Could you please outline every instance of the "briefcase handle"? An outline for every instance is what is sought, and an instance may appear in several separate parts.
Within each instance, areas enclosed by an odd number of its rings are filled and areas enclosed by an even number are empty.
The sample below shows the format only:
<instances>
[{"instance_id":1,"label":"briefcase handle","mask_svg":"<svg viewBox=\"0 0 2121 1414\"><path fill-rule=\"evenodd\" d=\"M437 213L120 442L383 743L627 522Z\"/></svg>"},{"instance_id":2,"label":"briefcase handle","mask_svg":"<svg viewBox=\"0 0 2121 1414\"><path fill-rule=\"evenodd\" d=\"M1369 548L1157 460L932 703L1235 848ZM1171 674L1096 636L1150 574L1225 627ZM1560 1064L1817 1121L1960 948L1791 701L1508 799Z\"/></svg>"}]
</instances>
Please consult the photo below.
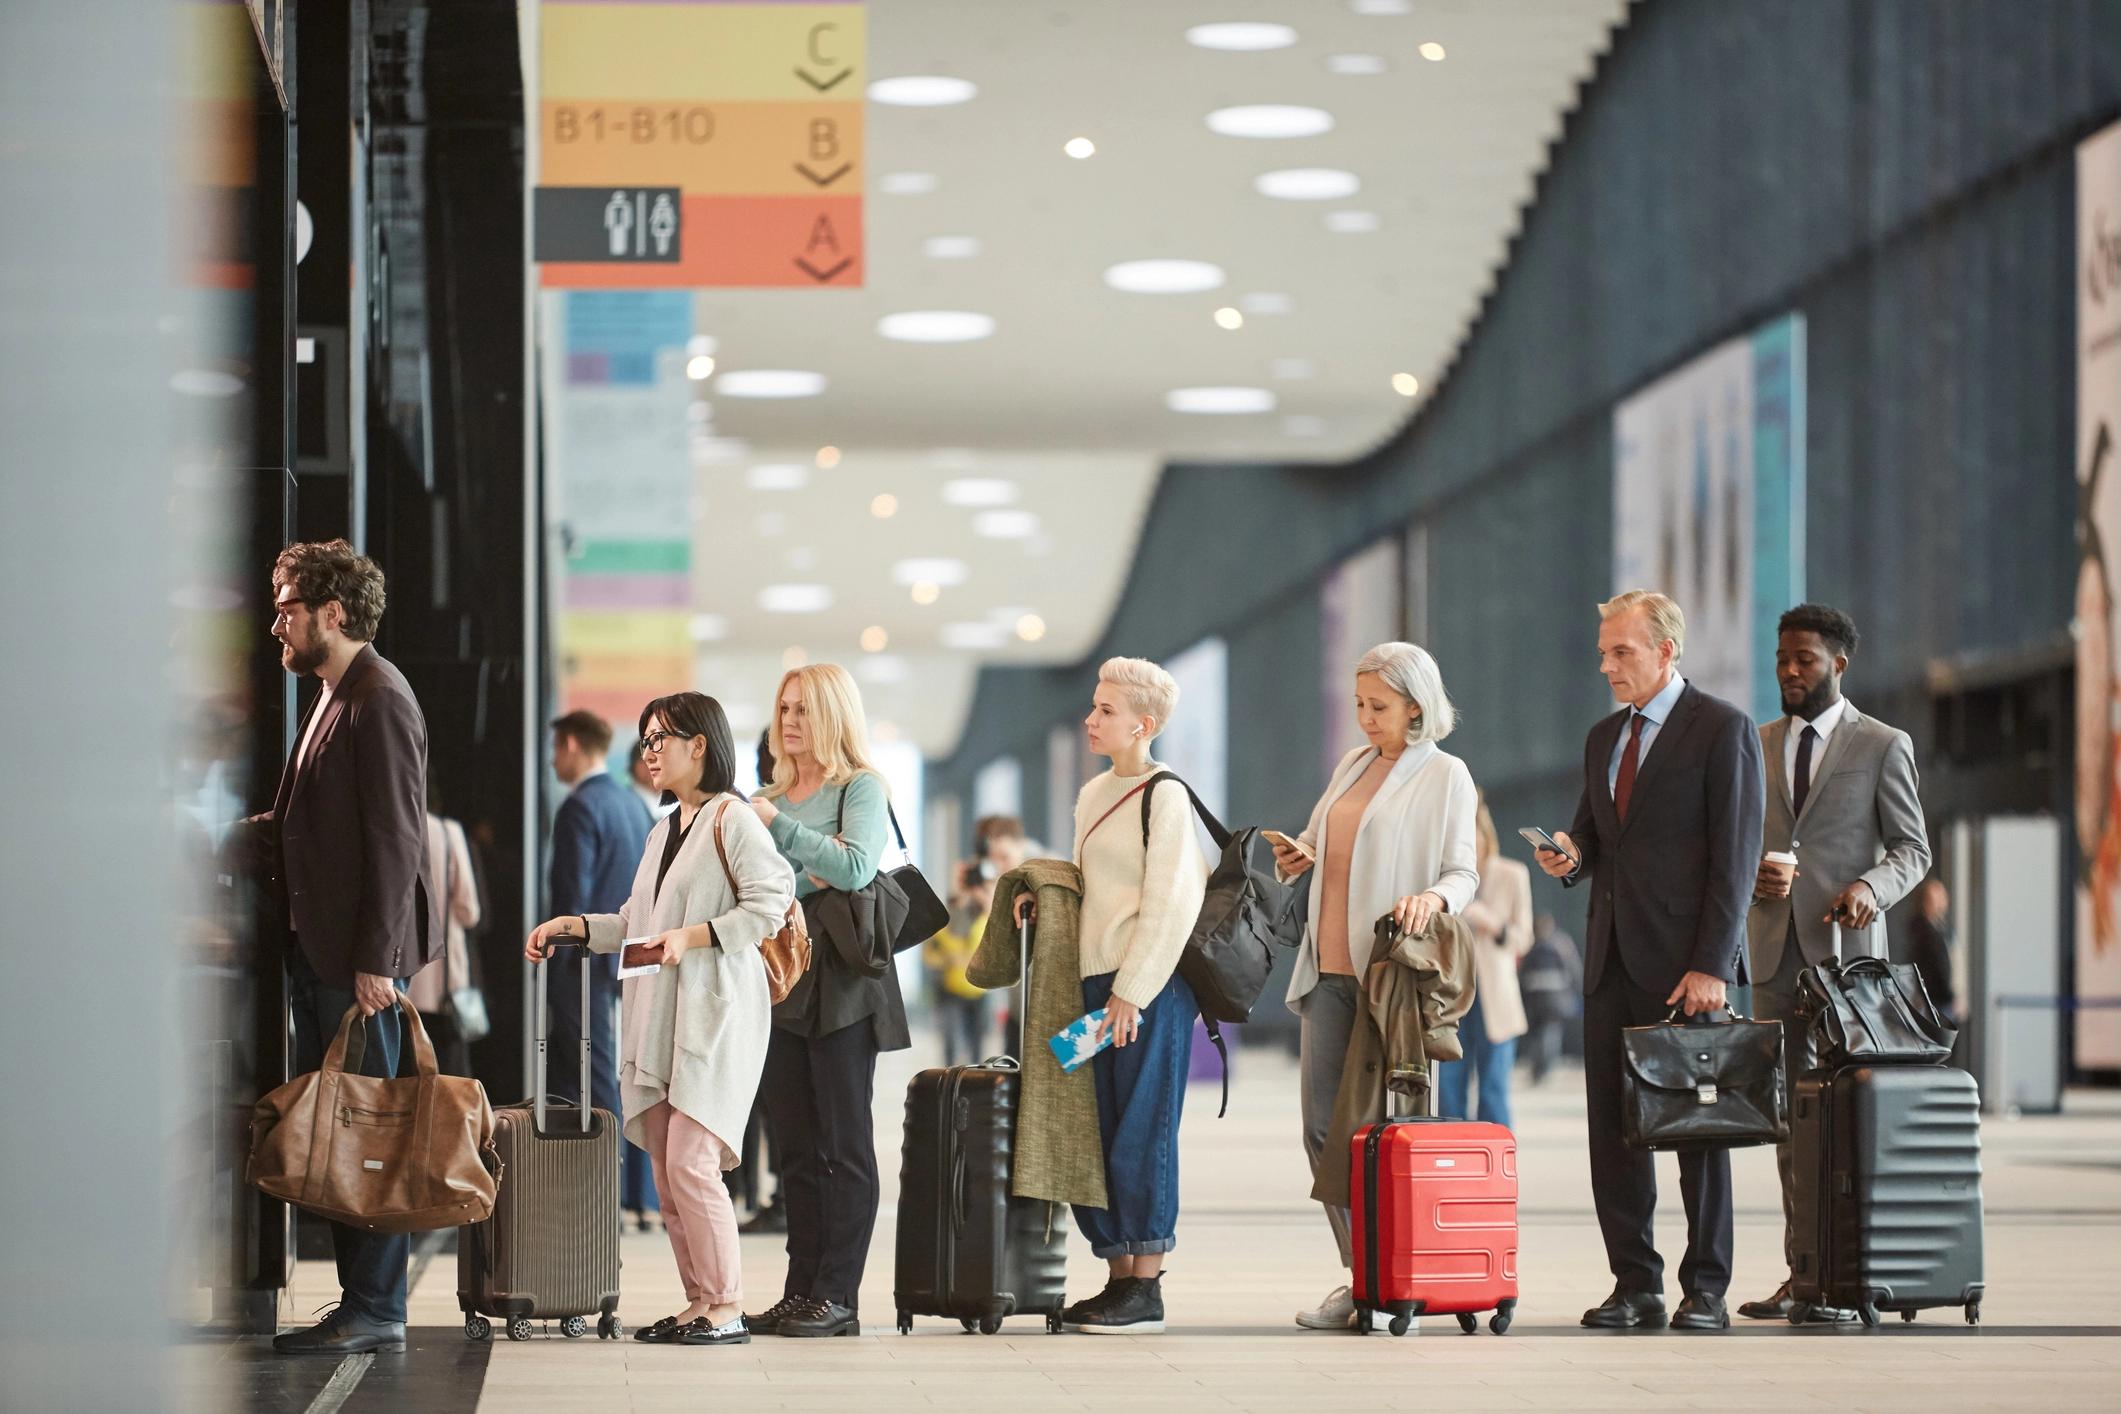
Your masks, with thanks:
<instances>
[{"instance_id":1,"label":"briefcase handle","mask_svg":"<svg viewBox=\"0 0 2121 1414\"><path fill-rule=\"evenodd\" d=\"M1705 1014L1698 1016L1682 1016L1680 1007L1674 1006L1669 1011L1663 1024L1690 1025L1695 1026L1718 1025L1752 1020L1735 1006L1727 1003L1726 1007L1722 1009L1725 1014L1719 1019Z\"/></svg>"}]
</instances>

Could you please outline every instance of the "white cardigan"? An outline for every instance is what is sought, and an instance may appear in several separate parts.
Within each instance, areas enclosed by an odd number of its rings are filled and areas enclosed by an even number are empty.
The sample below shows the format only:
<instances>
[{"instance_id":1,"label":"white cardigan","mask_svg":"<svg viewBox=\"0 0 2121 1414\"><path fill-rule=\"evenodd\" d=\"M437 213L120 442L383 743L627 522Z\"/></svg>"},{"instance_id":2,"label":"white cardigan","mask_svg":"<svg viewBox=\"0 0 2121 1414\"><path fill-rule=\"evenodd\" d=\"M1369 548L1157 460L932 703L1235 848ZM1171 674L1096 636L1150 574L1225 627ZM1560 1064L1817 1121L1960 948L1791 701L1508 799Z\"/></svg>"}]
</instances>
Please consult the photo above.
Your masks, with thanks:
<instances>
[{"instance_id":1,"label":"white cardigan","mask_svg":"<svg viewBox=\"0 0 2121 1414\"><path fill-rule=\"evenodd\" d=\"M1533 925L1529 866L1498 853L1490 858L1481 875L1476 898L1465 910L1465 919L1476 935L1476 987L1487 1039L1497 1044L1520 1037L1529 1030L1517 973L1519 959L1531 948Z\"/></svg>"},{"instance_id":2,"label":"white cardigan","mask_svg":"<svg viewBox=\"0 0 2121 1414\"><path fill-rule=\"evenodd\" d=\"M1366 972L1374 939L1367 926L1392 909L1399 899L1431 890L1444 899L1453 913L1463 913L1478 889L1475 813L1477 794L1467 766L1429 741L1407 747L1367 806L1359 825L1350 864L1347 916L1350 921L1350 956L1358 978ZM1299 839L1324 861L1327 818L1333 803L1347 791L1379 754L1366 745L1344 756ZM1315 866L1305 933L1286 997L1293 1011L1320 980L1318 930L1323 885L1320 865Z\"/></svg>"},{"instance_id":3,"label":"white cardigan","mask_svg":"<svg viewBox=\"0 0 2121 1414\"><path fill-rule=\"evenodd\" d=\"M678 812L669 813L651 829L629 899L619 914L588 914L589 946L596 953L616 952L622 941L703 923L711 923L718 945L689 948L675 967L622 983L619 1059L624 1132L636 1145L646 1147L641 1115L664 1099L723 1141L722 1168L733 1168L757 1091L771 1034L770 997L759 943L779 930L794 895L794 874L753 810L740 799L725 797L705 802L679 848L657 897L656 878L668 832L677 828ZM724 798L730 802L722 820L723 840L739 889L732 892L713 841L714 814Z\"/></svg>"}]
</instances>

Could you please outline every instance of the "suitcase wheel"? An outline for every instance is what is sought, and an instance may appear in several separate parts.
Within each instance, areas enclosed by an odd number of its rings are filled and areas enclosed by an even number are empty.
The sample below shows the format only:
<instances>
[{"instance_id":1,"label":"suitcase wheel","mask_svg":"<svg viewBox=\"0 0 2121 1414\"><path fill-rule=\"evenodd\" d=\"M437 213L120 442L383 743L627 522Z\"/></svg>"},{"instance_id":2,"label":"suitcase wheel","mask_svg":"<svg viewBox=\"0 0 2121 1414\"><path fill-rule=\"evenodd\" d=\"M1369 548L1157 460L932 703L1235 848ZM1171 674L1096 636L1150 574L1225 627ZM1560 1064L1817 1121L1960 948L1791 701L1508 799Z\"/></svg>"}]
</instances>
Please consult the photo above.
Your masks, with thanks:
<instances>
[{"instance_id":1,"label":"suitcase wheel","mask_svg":"<svg viewBox=\"0 0 2121 1414\"><path fill-rule=\"evenodd\" d=\"M608 1312L600 1316L597 1327L597 1335L600 1340L608 1339L617 1340L620 1334L620 1325L615 1313Z\"/></svg>"},{"instance_id":2,"label":"suitcase wheel","mask_svg":"<svg viewBox=\"0 0 2121 1414\"><path fill-rule=\"evenodd\" d=\"M1476 1333L1479 1324L1477 1314L1470 1312L1462 1312L1457 1314L1457 1320L1462 1332L1469 1335Z\"/></svg>"},{"instance_id":3,"label":"suitcase wheel","mask_svg":"<svg viewBox=\"0 0 2121 1414\"><path fill-rule=\"evenodd\" d=\"M1966 1324L1977 1327L1981 1321L1981 1302L1977 1300L1967 1304L1965 1314Z\"/></svg>"},{"instance_id":4,"label":"suitcase wheel","mask_svg":"<svg viewBox=\"0 0 2121 1414\"><path fill-rule=\"evenodd\" d=\"M961 1317L960 1322L962 1330L966 1333L973 1333L979 1329L980 1322L976 1318L968 1317Z\"/></svg>"},{"instance_id":5,"label":"suitcase wheel","mask_svg":"<svg viewBox=\"0 0 2121 1414\"><path fill-rule=\"evenodd\" d=\"M1366 1336L1374 1332L1374 1312L1365 1307L1358 1307L1351 1329L1359 1336Z\"/></svg>"},{"instance_id":6,"label":"suitcase wheel","mask_svg":"<svg viewBox=\"0 0 2121 1414\"><path fill-rule=\"evenodd\" d=\"M1410 1327L1412 1318L1405 1314L1399 1314L1391 1317L1389 1324L1390 1333L1396 1337L1404 1336Z\"/></svg>"},{"instance_id":7,"label":"suitcase wheel","mask_svg":"<svg viewBox=\"0 0 2121 1414\"><path fill-rule=\"evenodd\" d=\"M1064 1332L1064 1322L1060 1312L1049 1312L1046 1317L1046 1329L1049 1334L1059 1334Z\"/></svg>"},{"instance_id":8,"label":"suitcase wheel","mask_svg":"<svg viewBox=\"0 0 2121 1414\"><path fill-rule=\"evenodd\" d=\"M1496 1311L1489 1323L1491 1331L1498 1336L1506 1333L1512 1323L1516 1301L1510 1297L1500 1302Z\"/></svg>"},{"instance_id":9,"label":"suitcase wheel","mask_svg":"<svg viewBox=\"0 0 2121 1414\"><path fill-rule=\"evenodd\" d=\"M528 1341L532 1335L532 1324L527 1316L516 1316L509 1320L506 1329L507 1336L512 1341Z\"/></svg>"},{"instance_id":10,"label":"suitcase wheel","mask_svg":"<svg viewBox=\"0 0 2121 1414\"><path fill-rule=\"evenodd\" d=\"M569 1339L578 1339L587 1335L589 1329L586 1317L579 1315L566 1317L563 1321L561 1328L564 1336Z\"/></svg>"},{"instance_id":11,"label":"suitcase wheel","mask_svg":"<svg viewBox=\"0 0 2121 1414\"><path fill-rule=\"evenodd\" d=\"M1000 1316L990 1315L981 1319L978 1323L978 1330L983 1335L993 1335L999 1333L1004 1322Z\"/></svg>"},{"instance_id":12,"label":"suitcase wheel","mask_svg":"<svg viewBox=\"0 0 2121 1414\"><path fill-rule=\"evenodd\" d=\"M902 1309L897 1312L896 1323L898 1332L903 1335L910 1334L912 1328L913 1320L911 1313Z\"/></svg>"},{"instance_id":13,"label":"suitcase wheel","mask_svg":"<svg viewBox=\"0 0 2121 1414\"><path fill-rule=\"evenodd\" d=\"M1917 1312L1912 1309L1903 1309L1900 1314L1904 1323L1912 1323L1916 1320Z\"/></svg>"},{"instance_id":14,"label":"suitcase wheel","mask_svg":"<svg viewBox=\"0 0 2121 1414\"><path fill-rule=\"evenodd\" d=\"M1879 1313L1875 1305L1866 1300L1858 1308L1858 1314L1862 1324L1867 1329L1876 1327L1879 1323Z\"/></svg>"},{"instance_id":15,"label":"suitcase wheel","mask_svg":"<svg viewBox=\"0 0 2121 1414\"><path fill-rule=\"evenodd\" d=\"M1788 1323L1794 1326L1803 1326L1809 1321L1811 1310L1811 1303L1803 1301L1793 1301L1787 1315Z\"/></svg>"},{"instance_id":16,"label":"suitcase wheel","mask_svg":"<svg viewBox=\"0 0 2121 1414\"><path fill-rule=\"evenodd\" d=\"M467 1317L464 1324L464 1332L467 1339L476 1342L490 1341L492 1337L492 1327L490 1321L482 1316L475 1314Z\"/></svg>"}]
</instances>

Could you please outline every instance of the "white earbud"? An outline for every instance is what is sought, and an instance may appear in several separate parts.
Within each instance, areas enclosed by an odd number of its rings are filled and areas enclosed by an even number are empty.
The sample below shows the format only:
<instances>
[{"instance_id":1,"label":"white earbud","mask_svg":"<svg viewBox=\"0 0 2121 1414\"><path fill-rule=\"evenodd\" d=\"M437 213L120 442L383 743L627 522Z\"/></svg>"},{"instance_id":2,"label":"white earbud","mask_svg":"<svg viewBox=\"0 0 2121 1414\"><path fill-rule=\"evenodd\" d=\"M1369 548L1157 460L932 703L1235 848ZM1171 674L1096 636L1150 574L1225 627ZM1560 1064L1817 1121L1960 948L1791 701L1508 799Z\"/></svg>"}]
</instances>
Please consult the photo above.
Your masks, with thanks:
<instances>
[{"instance_id":1,"label":"white earbud","mask_svg":"<svg viewBox=\"0 0 2121 1414\"><path fill-rule=\"evenodd\" d=\"M1143 729L1139 724L1131 731L1131 736L1138 738L1143 735Z\"/></svg>"}]
</instances>

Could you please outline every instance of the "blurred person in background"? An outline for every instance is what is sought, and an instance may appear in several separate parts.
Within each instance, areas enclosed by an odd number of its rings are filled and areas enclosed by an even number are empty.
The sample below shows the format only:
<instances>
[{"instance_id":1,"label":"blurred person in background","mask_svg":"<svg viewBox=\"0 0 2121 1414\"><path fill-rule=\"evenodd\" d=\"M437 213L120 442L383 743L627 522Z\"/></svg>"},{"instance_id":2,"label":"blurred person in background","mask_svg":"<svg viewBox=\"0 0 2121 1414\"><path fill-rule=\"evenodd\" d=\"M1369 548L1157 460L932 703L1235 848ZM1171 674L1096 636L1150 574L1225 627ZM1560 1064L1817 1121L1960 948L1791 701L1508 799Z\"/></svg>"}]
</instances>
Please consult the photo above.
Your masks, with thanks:
<instances>
[{"instance_id":1,"label":"blurred person in background","mask_svg":"<svg viewBox=\"0 0 2121 1414\"><path fill-rule=\"evenodd\" d=\"M745 1129L739 1166L729 1171L732 1199L753 1210L739 1230L746 1234L787 1232L787 1213L779 1192L777 1152L762 1095L755 1103ZM773 773L772 732L770 727L761 732L755 755L755 777L761 786L771 782ZM770 1200L766 1195L770 1182L775 1190Z\"/></svg>"},{"instance_id":2,"label":"blurred person in background","mask_svg":"<svg viewBox=\"0 0 2121 1414\"><path fill-rule=\"evenodd\" d=\"M860 1287L881 1195L872 1118L877 1055L911 1046L895 966L869 978L848 965L824 937L817 936L810 971L776 1010L762 1095L777 1144L788 1223L788 1268L782 1299L751 1320L754 1330L794 1337L858 1336ZM836 664L815 664L785 672L776 694L772 776L751 805L797 876L797 896L864 889L877 875L890 828L888 786L872 760L863 705L852 675Z\"/></svg>"},{"instance_id":3,"label":"blurred person in background","mask_svg":"<svg viewBox=\"0 0 2121 1414\"><path fill-rule=\"evenodd\" d=\"M415 976L406 989L432 1039L443 1072L470 1076L469 1042L484 1034L483 1001L477 1018L460 1019L456 1009L460 999L471 1005L467 993L477 990L466 932L481 922L481 906L468 843L461 823L435 813L433 795L425 817L427 884L433 896L442 901L445 953Z\"/></svg>"},{"instance_id":4,"label":"blurred person in background","mask_svg":"<svg viewBox=\"0 0 2121 1414\"><path fill-rule=\"evenodd\" d=\"M651 783L651 776L643 757L641 745L637 740L629 749L628 775L633 791L654 818L660 818L672 808L664 801L663 793L655 789Z\"/></svg>"},{"instance_id":5,"label":"blurred person in background","mask_svg":"<svg viewBox=\"0 0 2121 1414\"><path fill-rule=\"evenodd\" d=\"M975 823L973 856L959 864L950 897L951 925L923 945L923 962L929 972L946 1067L974 1063L983 1058L991 1011L987 992L970 982L965 972L982 938L988 912L992 908L995 880L1022 864L1027 846L1020 821L1010 816L987 816Z\"/></svg>"},{"instance_id":6,"label":"blurred person in background","mask_svg":"<svg viewBox=\"0 0 2121 1414\"><path fill-rule=\"evenodd\" d=\"M1432 655L1416 645L1392 641L1369 650L1356 664L1352 687L1356 720L1368 743L1344 755L1300 836L1272 841L1280 874L1290 880L1319 864L1309 895L1307 922L1286 999L1300 1019L1299 1059L1302 1141L1315 1181L1328 1138L1353 1028L1363 1012L1359 988L1371 960L1376 921L1388 913L1403 933L1420 933L1438 912L1463 913L1480 890L1477 789L1464 762L1437 745L1454 730L1457 718ZM1308 1329L1346 1328L1356 1319L1351 1290L1345 1281L1295 1321ZM1323 1205L1343 1269L1352 1272L1350 1213L1343 1205Z\"/></svg>"},{"instance_id":7,"label":"blurred person in background","mask_svg":"<svg viewBox=\"0 0 2121 1414\"><path fill-rule=\"evenodd\" d=\"M1483 796L1476 810L1480 886L1464 910L1464 919L1475 935L1476 986L1473 1003L1458 1027L1465 1059L1438 1064L1438 1112L1442 1117L1480 1121L1513 1128L1509 1097L1518 1039L1529 1029L1519 985L1518 963L1532 942L1532 912L1529 865L1502 855L1496 828ZM1477 1088L1469 1100L1469 1084Z\"/></svg>"},{"instance_id":8,"label":"blurred person in background","mask_svg":"<svg viewBox=\"0 0 2121 1414\"><path fill-rule=\"evenodd\" d=\"M1541 913L1534 920L1532 944L1518 965L1518 985L1526 1013L1530 1085L1539 1086L1563 1052L1567 1024L1580 1012L1581 958L1573 939L1559 929L1552 914Z\"/></svg>"},{"instance_id":9,"label":"blurred person in background","mask_svg":"<svg viewBox=\"0 0 2121 1414\"><path fill-rule=\"evenodd\" d=\"M1916 968L1926 991L1939 1012L1955 1025L1964 1026L1954 984L1949 892L1940 878L1929 877L1916 890L1916 909L1908 921L1906 957Z\"/></svg>"}]
</instances>

